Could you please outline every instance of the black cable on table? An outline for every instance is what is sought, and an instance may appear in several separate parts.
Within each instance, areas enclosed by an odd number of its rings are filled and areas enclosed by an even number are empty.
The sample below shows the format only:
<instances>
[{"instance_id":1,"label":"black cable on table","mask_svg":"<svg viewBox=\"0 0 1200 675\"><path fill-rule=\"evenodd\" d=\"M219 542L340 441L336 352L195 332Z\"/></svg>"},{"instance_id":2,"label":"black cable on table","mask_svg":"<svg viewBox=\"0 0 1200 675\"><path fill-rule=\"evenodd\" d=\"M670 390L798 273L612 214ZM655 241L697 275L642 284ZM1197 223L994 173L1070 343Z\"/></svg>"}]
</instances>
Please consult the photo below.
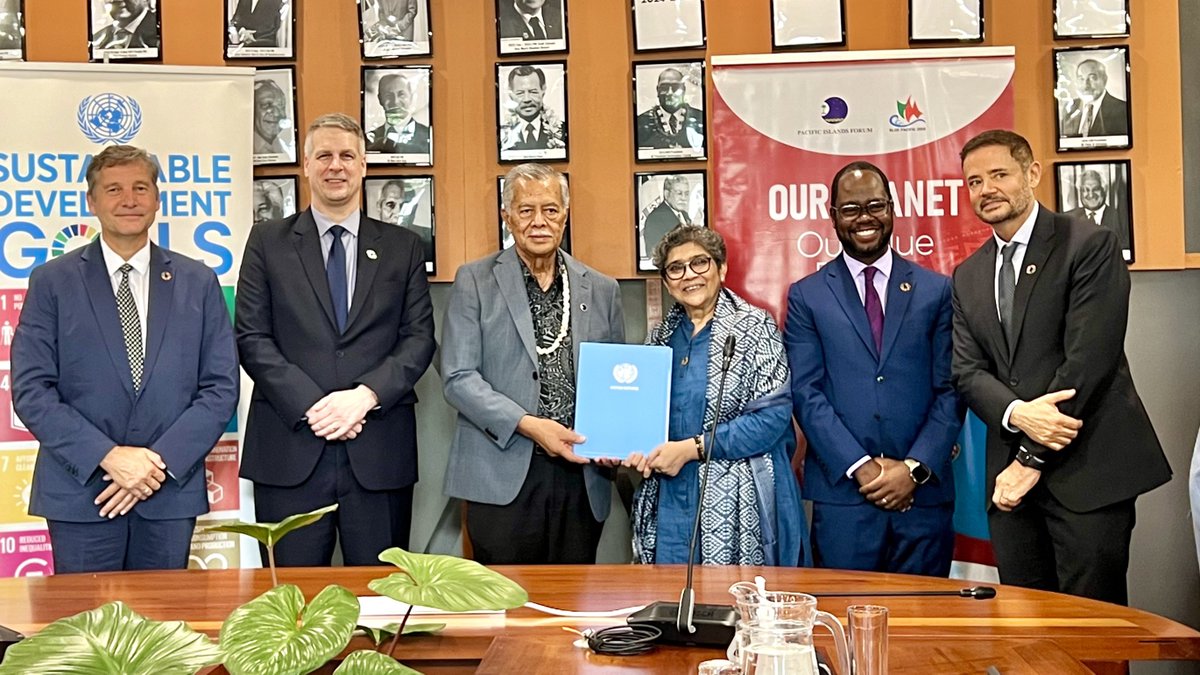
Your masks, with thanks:
<instances>
[{"instance_id":1,"label":"black cable on table","mask_svg":"<svg viewBox=\"0 0 1200 675\"><path fill-rule=\"evenodd\" d=\"M653 626L644 625L620 625L594 630L587 630L582 633L592 651L598 654L621 656L629 656L642 654L651 651L655 646L655 642L662 634L661 630Z\"/></svg>"}]
</instances>

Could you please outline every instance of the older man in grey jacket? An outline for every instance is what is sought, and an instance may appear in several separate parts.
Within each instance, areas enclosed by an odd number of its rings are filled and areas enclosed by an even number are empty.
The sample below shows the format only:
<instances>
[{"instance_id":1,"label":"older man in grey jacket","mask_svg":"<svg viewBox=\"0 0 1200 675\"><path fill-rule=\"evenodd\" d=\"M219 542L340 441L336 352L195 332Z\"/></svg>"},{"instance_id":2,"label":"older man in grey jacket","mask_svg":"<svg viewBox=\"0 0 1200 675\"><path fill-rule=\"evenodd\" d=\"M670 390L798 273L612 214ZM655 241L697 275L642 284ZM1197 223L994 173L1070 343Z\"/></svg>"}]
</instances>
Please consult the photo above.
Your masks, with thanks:
<instances>
[{"instance_id":1,"label":"older man in grey jacket","mask_svg":"<svg viewBox=\"0 0 1200 675\"><path fill-rule=\"evenodd\" d=\"M523 164L511 170L505 180L503 217L514 236L514 247L459 267L445 316L441 360L445 399L459 411L445 481L445 494L468 501L467 528L476 560L485 564L593 563L602 528L610 508L611 485L603 471L574 453L573 447L587 440L573 431L576 372L580 342L624 342L624 331L619 289L616 281L580 263L560 249L569 206L569 190L564 175L543 164Z\"/></svg>"}]
</instances>

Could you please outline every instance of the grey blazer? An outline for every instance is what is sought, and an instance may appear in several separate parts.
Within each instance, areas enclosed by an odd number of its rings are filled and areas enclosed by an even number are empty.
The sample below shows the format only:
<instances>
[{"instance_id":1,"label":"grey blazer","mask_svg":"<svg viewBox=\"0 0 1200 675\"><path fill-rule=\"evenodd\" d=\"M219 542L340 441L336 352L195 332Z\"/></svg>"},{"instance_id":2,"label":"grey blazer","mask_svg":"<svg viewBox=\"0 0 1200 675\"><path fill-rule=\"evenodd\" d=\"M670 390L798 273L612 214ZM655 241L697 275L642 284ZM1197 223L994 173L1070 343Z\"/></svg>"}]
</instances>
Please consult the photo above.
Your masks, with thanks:
<instances>
[{"instance_id":1,"label":"grey blazer","mask_svg":"<svg viewBox=\"0 0 1200 675\"><path fill-rule=\"evenodd\" d=\"M458 412L444 486L445 495L470 501L501 505L513 502L525 481L532 453L532 441L515 430L522 416L537 413L540 389L532 319L516 249L511 248L459 267L445 315L440 360L445 398ZM581 341L624 343L624 320L617 281L590 268L564 253L571 292L571 331L576 367ZM593 515L602 522L609 514L611 483L596 467L586 466L585 479Z\"/></svg>"}]
</instances>

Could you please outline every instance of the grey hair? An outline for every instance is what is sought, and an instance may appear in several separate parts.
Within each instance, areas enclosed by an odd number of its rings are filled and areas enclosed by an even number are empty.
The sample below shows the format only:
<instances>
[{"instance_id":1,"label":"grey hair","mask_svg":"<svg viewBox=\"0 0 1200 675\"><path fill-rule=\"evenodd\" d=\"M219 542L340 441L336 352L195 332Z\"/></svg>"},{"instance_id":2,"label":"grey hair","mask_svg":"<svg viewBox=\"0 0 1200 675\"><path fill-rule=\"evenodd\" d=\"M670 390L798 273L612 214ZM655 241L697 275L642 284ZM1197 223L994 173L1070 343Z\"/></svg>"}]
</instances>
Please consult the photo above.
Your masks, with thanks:
<instances>
[{"instance_id":1,"label":"grey hair","mask_svg":"<svg viewBox=\"0 0 1200 675\"><path fill-rule=\"evenodd\" d=\"M681 183L685 185L685 187L689 185L689 181L686 175L679 174L665 176L663 183L663 194L665 195L668 190L673 186Z\"/></svg>"},{"instance_id":2,"label":"grey hair","mask_svg":"<svg viewBox=\"0 0 1200 675\"><path fill-rule=\"evenodd\" d=\"M559 185L563 208L569 208L570 197L568 184L566 176L552 167L538 163L523 163L512 168L505 176L502 197L502 203L506 211L511 211L515 194L516 182L520 180L536 182L544 182L556 180Z\"/></svg>"},{"instance_id":3,"label":"grey hair","mask_svg":"<svg viewBox=\"0 0 1200 675\"><path fill-rule=\"evenodd\" d=\"M655 247L652 256L652 263L659 270L660 274L665 274L665 266L667 258L671 251L680 246L690 243L694 243L704 249L707 254L711 256L718 267L725 265L727 260L727 250L725 242L722 236L710 228L691 224L683 225L681 224L669 231Z\"/></svg>"},{"instance_id":4,"label":"grey hair","mask_svg":"<svg viewBox=\"0 0 1200 675\"><path fill-rule=\"evenodd\" d=\"M362 128L356 120L342 113L327 113L316 118L307 128L304 144L304 152L306 157L311 155L313 148L313 135L320 128L334 128L349 132L357 136L359 143L359 150L361 154L365 154L366 141Z\"/></svg>"}]
</instances>

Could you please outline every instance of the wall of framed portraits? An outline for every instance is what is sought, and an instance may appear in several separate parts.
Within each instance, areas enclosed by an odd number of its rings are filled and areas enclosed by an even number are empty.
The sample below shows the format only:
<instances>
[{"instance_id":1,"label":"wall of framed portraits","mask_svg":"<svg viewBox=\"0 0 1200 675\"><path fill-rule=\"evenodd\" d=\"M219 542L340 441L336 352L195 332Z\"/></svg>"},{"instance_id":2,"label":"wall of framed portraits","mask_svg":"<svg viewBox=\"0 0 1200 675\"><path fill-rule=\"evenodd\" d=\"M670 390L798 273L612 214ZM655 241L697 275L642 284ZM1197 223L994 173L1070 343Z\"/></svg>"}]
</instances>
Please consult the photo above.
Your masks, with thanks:
<instances>
[{"instance_id":1,"label":"wall of framed portraits","mask_svg":"<svg viewBox=\"0 0 1200 675\"><path fill-rule=\"evenodd\" d=\"M970 44L1017 46L1017 127L1032 141L1048 171L1038 193L1043 202L1077 208L1085 171L1113 179L1103 191L1119 190L1131 226L1130 248L1135 270L1200 266L1200 257L1185 255L1183 208L1178 11L1173 4L1128 0L1129 21L1073 15L1070 0L1038 0L1042 11L1030 11L1028 4L983 0L968 4L921 0L857 3L840 0L685 0L649 3L552 0L536 27L513 18L507 3L494 0L400 0L416 12L384 22L379 0L350 1L260 0L249 14L237 1L148 0L161 38L150 46L104 31L103 1L4 0L23 10L24 58L42 61L85 61L102 54L175 64L256 66L266 69L255 94L264 97L262 121L270 137L256 140L257 177L299 177L303 127L317 115L337 109L360 117L371 139L369 176L373 179L415 179L404 195L425 195L429 203L407 209L430 213L434 242L430 266L435 281L449 281L460 264L499 248L497 179L516 161L545 160L572 174L572 250L585 261L620 279L649 275L642 229L651 212L688 178L687 218L704 222L708 186L706 56L802 49L883 49ZM1082 136L1077 127L1088 120L1079 73L1102 63L1108 93L1127 102L1120 133ZM384 103L405 96L411 112L405 129L389 127ZM522 127L520 115L532 90L540 97L537 134ZM307 205L307 187L301 178L292 204Z\"/></svg>"}]
</instances>

